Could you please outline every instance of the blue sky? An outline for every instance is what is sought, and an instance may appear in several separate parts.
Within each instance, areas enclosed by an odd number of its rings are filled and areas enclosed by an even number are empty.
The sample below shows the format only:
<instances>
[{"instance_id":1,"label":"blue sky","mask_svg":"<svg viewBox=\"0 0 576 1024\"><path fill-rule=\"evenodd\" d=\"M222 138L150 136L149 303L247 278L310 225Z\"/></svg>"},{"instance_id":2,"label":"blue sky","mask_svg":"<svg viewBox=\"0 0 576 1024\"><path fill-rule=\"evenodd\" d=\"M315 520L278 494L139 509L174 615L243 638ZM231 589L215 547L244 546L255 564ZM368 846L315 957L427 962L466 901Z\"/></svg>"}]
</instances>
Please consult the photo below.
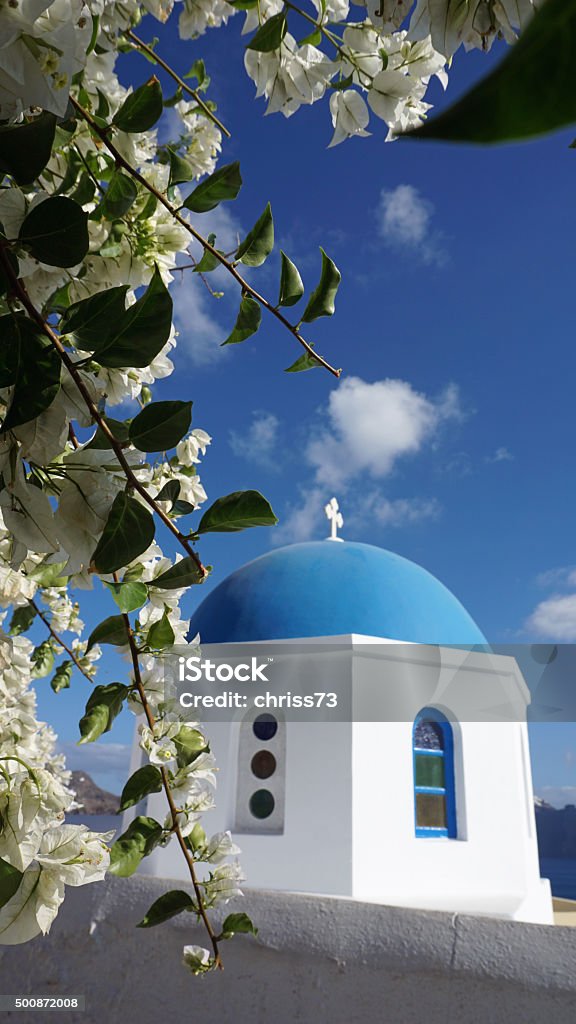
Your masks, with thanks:
<instances>
[{"instance_id":1,"label":"blue sky","mask_svg":"<svg viewBox=\"0 0 576 1024\"><path fill-rule=\"evenodd\" d=\"M281 522L279 529L205 539L201 555L216 567L210 587L231 570L276 543L326 535L321 503L337 493L346 521L344 536L385 546L424 565L456 593L491 641L520 642L576 638L576 576L572 578L574 513L573 384L575 358L570 329L572 320L575 156L569 132L524 145L485 149L410 142L384 143L384 125L374 119L372 136L327 149L332 131L326 100L287 119L278 114L267 117L242 66L241 18L233 18L229 26L193 42L179 42L174 25L162 34L161 52L183 71L202 55L213 80L210 95L233 136L224 147L223 162L240 159L244 183L240 199L198 220L205 232L215 230L221 243L250 227L269 199L274 213L277 243L299 264L308 290L317 282L321 243L343 272L335 317L312 324L307 335L330 361L345 369L341 385L321 369L292 376L282 372L299 354L293 339L265 315L259 334L241 345L219 349L234 320L239 296L223 277L218 279L226 295L217 302L188 271L174 292L179 326L178 373L157 388L156 397L194 399L194 423L214 436L200 474L211 499L237 489L257 487L270 499ZM576 794L575 726L533 728L531 732L536 791L562 804ZM104 752L75 753L103 784L117 788L133 721L129 715L118 722ZM59 722L63 743L70 752L86 694L84 681L77 677L71 690L54 697L39 685L41 714ZM427 96L439 108L489 69L499 55L456 54L446 99L436 83ZM259 289L276 301L279 262L274 257L252 278ZM91 623L114 611L107 599L93 594L83 616ZM144 59L130 55L123 65L132 80L145 79L152 69ZM565 637L551 635L559 600L568 622ZM366 419L371 406L395 410L395 419ZM158 27L147 18L139 33L149 41ZM328 468L319 464L318 448L330 454ZM190 611L203 594L188 597Z\"/></svg>"}]
</instances>

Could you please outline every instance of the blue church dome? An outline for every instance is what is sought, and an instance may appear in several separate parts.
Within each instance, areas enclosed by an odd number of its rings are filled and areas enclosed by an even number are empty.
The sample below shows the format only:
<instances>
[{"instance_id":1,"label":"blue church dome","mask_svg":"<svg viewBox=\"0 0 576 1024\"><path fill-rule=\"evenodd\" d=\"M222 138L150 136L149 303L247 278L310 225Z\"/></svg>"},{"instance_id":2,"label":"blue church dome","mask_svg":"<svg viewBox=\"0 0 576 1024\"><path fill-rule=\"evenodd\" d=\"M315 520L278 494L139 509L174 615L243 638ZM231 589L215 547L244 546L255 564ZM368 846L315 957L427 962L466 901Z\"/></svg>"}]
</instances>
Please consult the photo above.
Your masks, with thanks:
<instances>
[{"instance_id":1,"label":"blue church dome","mask_svg":"<svg viewBox=\"0 0 576 1024\"><path fill-rule=\"evenodd\" d=\"M321 541L297 544L272 551L248 563L230 575L205 598L191 618L189 638L199 633L203 643L227 643L344 635L354 633L408 642L466 646L486 643L481 631L456 597L436 578L420 566L394 553L365 543Z\"/></svg>"}]
</instances>

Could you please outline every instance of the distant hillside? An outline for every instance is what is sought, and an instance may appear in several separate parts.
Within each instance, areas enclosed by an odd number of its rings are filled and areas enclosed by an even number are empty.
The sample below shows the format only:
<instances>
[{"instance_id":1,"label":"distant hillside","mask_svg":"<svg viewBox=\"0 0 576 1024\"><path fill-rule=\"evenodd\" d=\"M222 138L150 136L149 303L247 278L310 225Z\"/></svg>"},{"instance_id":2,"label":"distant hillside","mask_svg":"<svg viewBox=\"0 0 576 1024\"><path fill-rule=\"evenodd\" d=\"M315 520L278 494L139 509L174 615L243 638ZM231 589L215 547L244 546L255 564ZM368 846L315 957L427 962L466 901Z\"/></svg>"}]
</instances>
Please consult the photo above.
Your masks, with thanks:
<instances>
[{"instance_id":1,"label":"distant hillside","mask_svg":"<svg viewBox=\"0 0 576 1024\"><path fill-rule=\"evenodd\" d=\"M83 806L76 811L69 812L73 814L116 814L119 804L119 797L99 787L85 771L72 771L71 787L76 793L76 801Z\"/></svg>"},{"instance_id":2,"label":"distant hillside","mask_svg":"<svg viewBox=\"0 0 576 1024\"><path fill-rule=\"evenodd\" d=\"M542 858L576 858L576 805L568 805L562 809L556 809L539 798L535 798L535 811L539 853Z\"/></svg>"}]
</instances>

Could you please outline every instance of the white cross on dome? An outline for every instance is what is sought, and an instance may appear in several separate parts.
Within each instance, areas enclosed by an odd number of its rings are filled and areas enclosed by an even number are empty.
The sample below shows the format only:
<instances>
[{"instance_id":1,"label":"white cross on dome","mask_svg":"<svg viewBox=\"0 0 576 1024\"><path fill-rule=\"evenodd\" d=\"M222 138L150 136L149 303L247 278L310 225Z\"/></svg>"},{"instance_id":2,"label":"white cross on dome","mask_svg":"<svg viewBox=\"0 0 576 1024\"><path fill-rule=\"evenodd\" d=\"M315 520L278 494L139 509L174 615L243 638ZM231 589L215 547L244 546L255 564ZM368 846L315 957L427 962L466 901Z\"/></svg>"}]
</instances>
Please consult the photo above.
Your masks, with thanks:
<instances>
[{"instance_id":1,"label":"white cross on dome","mask_svg":"<svg viewBox=\"0 0 576 1024\"><path fill-rule=\"evenodd\" d=\"M325 513L331 525L331 535L328 539L334 541L342 541L343 539L337 535L338 529L342 529L344 522L343 517L339 509L339 505L337 499L334 496L325 506Z\"/></svg>"}]
</instances>

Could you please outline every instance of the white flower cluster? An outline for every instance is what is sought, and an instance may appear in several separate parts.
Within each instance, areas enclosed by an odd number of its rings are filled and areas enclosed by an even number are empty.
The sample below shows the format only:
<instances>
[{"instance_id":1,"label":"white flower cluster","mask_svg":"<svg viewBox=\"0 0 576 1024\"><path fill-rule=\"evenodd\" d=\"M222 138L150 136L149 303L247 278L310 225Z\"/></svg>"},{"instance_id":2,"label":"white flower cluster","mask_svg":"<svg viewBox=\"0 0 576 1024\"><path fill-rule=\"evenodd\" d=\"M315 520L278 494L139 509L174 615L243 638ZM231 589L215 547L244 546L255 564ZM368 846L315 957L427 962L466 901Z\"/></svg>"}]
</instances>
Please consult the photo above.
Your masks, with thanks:
<instances>
[{"instance_id":1,"label":"white flower cluster","mask_svg":"<svg viewBox=\"0 0 576 1024\"><path fill-rule=\"evenodd\" d=\"M267 113L279 112L289 117L303 104L311 104L322 98L329 86L335 89L330 98L330 110L334 132L330 146L355 136L366 136L371 111L388 125L388 141L420 123L431 106L424 99L431 77L437 76L445 88L447 83L446 68L458 47L489 49L498 35L511 43L532 17L539 0L473 0L469 3L454 3L448 0L386 0L380 5L360 1L360 5L368 8L369 19L359 22L349 22L349 0L312 1L316 14L315 44L298 45L288 31L274 49L246 50L245 68L256 85L256 96L268 99ZM243 32L253 32L283 10L282 0L266 0L247 12ZM345 28L340 36L330 26Z\"/></svg>"},{"instance_id":2,"label":"white flower cluster","mask_svg":"<svg viewBox=\"0 0 576 1024\"><path fill-rule=\"evenodd\" d=\"M215 762L197 722L182 721L177 701L171 702L165 698L165 668L161 660L150 657L142 660L141 679L148 707L155 719L152 728L143 720L139 727L140 745L152 765L161 767L167 772L181 834L189 840L197 863L208 866L207 876L200 881L204 908L209 909L243 894L239 886L244 878L239 862L223 863L241 851L233 842L229 831L217 833L208 838L199 823L203 814L214 806ZM140 622L148 625L166 610L175 631L180 624L176 612L180 592L172 591L174 603L170 609L152 601L140 614ZM201 973L212 965L210 950L186 946L183 952L183 960L193 973ZM178 760L178 749L188 745L195 751L191 761L181 766ZM172 839L174 820L170 812L164 820L164 845ZM141 699L133 690L128 702L136 715L142 715ZM165 559L147 567L156 575L166 570Z\"/></svg>"},{"instance_id":3,"label":"white flower cluster","mask_svg":"<svg viewBox=\"0 0 576 1024\"><path fill-rule=\"evenodd\" d=\"M83 67L92 32L92 19L88 9L82 0L5 0L0 7L0 121L16 117L29 107L41 107L63 117L66 110L72 77Z\"/></svg>"},{"instance_id":4,"label":"white flower cluster","mask_svg":"<svg viewBox=\"0 0 576 1024\"><path fill-rule=\"evenodd\" d=\"M62 902L66 885L77 886L102 879L109 865L109 852L106 844L112 834L96 834L83 825L63 825L65 813L73 801L62 759L54 754L55 737L52 730L35 718L36 697L31 685L32 643L23 636L11 637L0 626L0 749L2 753L0 780L0 857L5 875L10 866L15 892L0 908L0 944L17 944L48 932Z\"/></svg>"}]
</instances>

